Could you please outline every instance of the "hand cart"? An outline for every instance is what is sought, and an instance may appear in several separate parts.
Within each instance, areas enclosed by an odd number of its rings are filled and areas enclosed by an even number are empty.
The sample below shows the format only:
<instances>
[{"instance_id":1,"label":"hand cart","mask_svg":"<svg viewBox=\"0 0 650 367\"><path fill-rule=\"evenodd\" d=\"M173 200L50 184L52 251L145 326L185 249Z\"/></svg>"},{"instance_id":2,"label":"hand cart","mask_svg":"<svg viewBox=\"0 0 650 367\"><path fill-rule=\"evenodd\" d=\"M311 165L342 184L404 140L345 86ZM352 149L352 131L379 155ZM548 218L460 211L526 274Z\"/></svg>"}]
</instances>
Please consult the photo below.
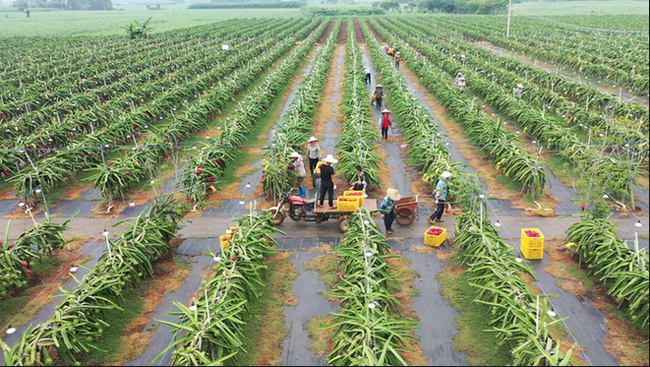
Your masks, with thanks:
<instances>
[{"instance_id":1,"label":"hand cart","mask_svg":"<svg viewBox=\"0 0 650 367\"><path fill-rule=\"evenodd\" d=\"M415 220L419 220L418 197L417 195L415 196L403 197L395 203L395 211L397 215L395 219L398 224L405 226L409 225Z\"/></svg>"}]
</instances>

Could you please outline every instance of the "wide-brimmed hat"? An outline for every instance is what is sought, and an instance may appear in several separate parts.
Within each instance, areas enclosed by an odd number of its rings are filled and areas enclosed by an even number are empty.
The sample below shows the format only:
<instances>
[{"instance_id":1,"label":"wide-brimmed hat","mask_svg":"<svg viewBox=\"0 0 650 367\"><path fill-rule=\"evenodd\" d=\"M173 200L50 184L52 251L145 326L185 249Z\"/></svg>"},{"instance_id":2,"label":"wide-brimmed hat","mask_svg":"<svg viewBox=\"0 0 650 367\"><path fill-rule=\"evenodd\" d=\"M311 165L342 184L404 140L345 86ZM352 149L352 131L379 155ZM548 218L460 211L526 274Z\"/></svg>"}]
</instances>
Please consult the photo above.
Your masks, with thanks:
<instances>
[{"instance_id":1,"label":"wide-brimmed hat","mask_svg":"<svg viewBox=\"0 0 650 367\"><path fill-rule=\"evenodd\" d=\"M451 172L447 171L444 171L441 175L441 177L446 178L452 177L450 176L452 175Z\"/></svg>"},{"instance_id":2,"label":"wide-brimmed hat","mask_svg":"<svg viewBox=\"0 0 650 367\"><path fill-rule=\"evenodd\" d=\"M378 88L382 88L384 87L380 84L377 84L376 87Z\"/></svg>"},{"instance_id":3,"label":"wide-brimmed hat","mask_svg":"<svg viewBox=\"0 0 650 367\"><path fill-rule=\"evenodd\" d=\"M311 136L308 141L308 143L314 142L319 140L314 136Z\"/></svg>"},{"instance_id":4,"label":"wide-brimmed hat","mask_svg":"<svg viewBox=\"0 0 650 367\"><path fill-rule=\"evenodd\" d=\"M321 160L326 163L330 163L334 164L338 162L338 160L334 158L334 157L330 154L323 159Z\"/></svg>"},{"instance_id":5,"label":"wide-brimmed hat","mask_svg":"<svg viewBox=\"0 0 650 367\"><path fill-rule=\"evenodd\" d=\"M465 78L464 77L460 77L459 80L465 80Z\"/></svg>"},{"instance_id":6,"label":"wide-brimmed hat","mask_svg":"<svg viewBox=\"0 0 650 367\"><path fill-rule=\"evenodd\" d=\"M301 155L297 152L293 151L295 152L293 152L288 156L291 158L299 158Z\"/></svg>"},{"instance_id":7,"label":"wide-brimmed hat","mask_svg":"<svg viewBox=\"0 0 650 367\"><path fill-rule=\"evenodd\" d=\"M392 200L397 201L401 199L401 195L399 194L398 190L393 188L389 188L387 191L387 193L388 197Z\"/></svg>"},{"instance_id":8,"label":"wide-brimmed hat","mask_svg":"<svg viewBox=\"0 0 650 367\"><path fill-rule=\"evenodd\" d=\"M520 83L516 85L518 88L524 88L523 84Z\"/></svg>"},{"instance_id":9,"label":"wide-brimmed hat","mask_svg":"<svg viewBox=\"0 0 650 367\"><path fill-rule=\"evenodd\" d=\"M461 55L461 58L465 58L465 55Z\"/></svg>"},{"instance_id":10,"label":"wide-brimmed hat","mask_svg":"<svg viewBox=\"0 0 650 367\"><path fill-rule=\"evenodd\" d=\"M390 113L392 112L387 109L385 109L381 111L382 115L384 113Z\"/></svg>"}]
</instances>

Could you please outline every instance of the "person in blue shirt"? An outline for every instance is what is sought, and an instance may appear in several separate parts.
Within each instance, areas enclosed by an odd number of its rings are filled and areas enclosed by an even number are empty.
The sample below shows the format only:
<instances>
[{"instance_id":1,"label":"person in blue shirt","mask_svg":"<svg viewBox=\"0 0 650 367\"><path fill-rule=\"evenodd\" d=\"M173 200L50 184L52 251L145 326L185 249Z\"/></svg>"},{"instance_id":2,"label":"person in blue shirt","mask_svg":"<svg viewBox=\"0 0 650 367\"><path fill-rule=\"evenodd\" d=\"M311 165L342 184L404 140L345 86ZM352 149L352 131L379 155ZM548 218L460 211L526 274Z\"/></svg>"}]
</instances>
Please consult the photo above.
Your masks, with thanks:
<instances>
[{"instance_id":1,"label":"person in blue shirt","mask_svg":"<svg viewBox=\"0 0 650 367\"><path fill-rule=\"evenodd\" d=\"M441 176L437 184L434 192L434 196L436 199L438 205L436 210L428 219L429 223L433 224L436 222L443 222L442 217L445 208L448 194L449 190L449 185L447 181L451 176L451 173L448 171L444 171Z\"/></svg>"},{"instance_id":2,"label":"person in blue shirt","mask_svg":"<svg viewBox=\"0 0 650 367\"><path fill-rule=\"evenodd\" d=\"M396 189L392 188L388 188L386 197L382 200L381 209L385 211L384 218L384 222L387 234L393 234L392 225L396 217L396 213L394 208L396 201L400 200L401 196Z\"/></svg>"}]
</instances>

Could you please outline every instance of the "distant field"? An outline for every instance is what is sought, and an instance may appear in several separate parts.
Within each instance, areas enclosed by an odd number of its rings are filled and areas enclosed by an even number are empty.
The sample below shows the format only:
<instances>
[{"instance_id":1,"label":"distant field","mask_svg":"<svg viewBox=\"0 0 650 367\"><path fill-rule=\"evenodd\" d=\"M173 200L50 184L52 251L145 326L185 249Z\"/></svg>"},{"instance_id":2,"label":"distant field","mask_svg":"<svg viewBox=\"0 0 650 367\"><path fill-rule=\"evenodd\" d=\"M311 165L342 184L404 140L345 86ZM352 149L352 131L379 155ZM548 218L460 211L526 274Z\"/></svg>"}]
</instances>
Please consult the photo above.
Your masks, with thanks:
<instances>
[{"instance_id":1,"label":"distant field","mask_svg":"<svg viewBox=\"0 0 650 367\"><path fill-rule=\"evenodd\" d=\"M180 7L175 5L163 6L163 10L147 11L144 5L140 6L129 6L123 11L32 11L28 19L24 13L14 12L0 12L0 37L25 36L104 35L117 35L124 34L123 27L134 20L143 22L149 17L153 17L150 24L153 28L152 33L200 25L232 18L289 17L300 17L305 15L296 9L203 9L191 10L187 9L187 3Z\"/></svg>"},{"instance_id":2,"label":"distant field","mask_svg":"<svg viewBox=\"0 0 650 367\"><path fill-rule=\"evenodd\" d=\"M152 34L175 29L190 27L233 18L292 17L302 17L306 14L297 9L187 9L188 4L163 5L161 10L147 11L145 5L117 5L116 8L121 10L107 12L101 11L61 11L46 9L34 9L28 19L24 13L18 12L14 8L0 7L0 37L26 36L103 35L117 35L124 34L123 27L134 20L143 21L152 16ZM517 4L513 5L513 16L539 16L566 23L589 27L615 29L648 30L648 1L573 1L555 3L541 2ZM635 14L631 18L611 17L611 15ZM396 13L388 16L400 16ZM585 17L586 13L594 17Z\"/></svg>"},{"instance_id":3,"label":"distant field","mask_svg":"<svg viewBox=\"0 0 650 367\"><path fill-rule=\"evenodd\" d=\"M553 3L547 2L528 2L513 5L513 14L526 15L567 15L590 14L610 15L619 14L649 14L648 5L649 1L570 1L568 2L557 2Z\"/></svg>"}]
</instances>

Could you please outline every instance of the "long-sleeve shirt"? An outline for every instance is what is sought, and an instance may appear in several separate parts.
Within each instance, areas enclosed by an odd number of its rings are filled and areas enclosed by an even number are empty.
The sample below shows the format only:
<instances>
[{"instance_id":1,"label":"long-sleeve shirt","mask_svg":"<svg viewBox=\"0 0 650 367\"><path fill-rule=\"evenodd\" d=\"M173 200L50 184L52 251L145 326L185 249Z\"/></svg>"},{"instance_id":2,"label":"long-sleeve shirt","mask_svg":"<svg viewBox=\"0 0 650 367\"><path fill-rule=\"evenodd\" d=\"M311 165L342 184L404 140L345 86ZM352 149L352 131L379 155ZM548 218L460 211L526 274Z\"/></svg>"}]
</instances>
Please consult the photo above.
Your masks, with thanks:
<instances>
[{"instance_id":1,"label":"long-sleeve shirt","mask_svg":"<svg viewBox=\"0 0 650 367\"><path fill-rule=\"evenodd\" d=\"M395 204L395 201L389 198L389 196L385 196L381 206L381 209L384 209L390 211L394 208Z\"/></svg>"},{"instance_id":2,"label":"long-sleeve shirt","mask_svg":"<svg viewBox=\"0 0 650 367\"><path fill-rule=\"evenodd\" d=\"M379 88L375 89L375 96L378 98L383 98L384 94L383 89Z\"/></svg>"},{"instance_id":3,"label":"long-sleeve shirt","mask_svg":"<svg viewBox=\"0 0 650 367\"><path fill-rule=\"evenodd\" d=\"M439 199L442 200L447 200L447 196L449 188L446 180L441 178L438 182L436 187L436 191L441 193L440 194Z\"/></svg>"},{"instance_id":4,"label":"long-sleeve shirt","mask_svg":"<svg viewBox=\"0 0 650 367\"><path fill-rule=\"evenodd\" d=\"M296 159L294 162L294 166L297 173L302 177L306 176L306 172L302 156L297 158Z\"/></svg>"},{"instance_id":5,"label":"long-sleeve shirt","mask_svg":"<svg viewBox=\"0 0 650 367\"><path fill-rule=\"evenodd\" d=\"M321 150L319 145L317 144L316 143L313 147L311 144L308 144L307 151L307 156L308 158L313 159L320 158L321 156Z\"/></svg>"}]
</instances>

